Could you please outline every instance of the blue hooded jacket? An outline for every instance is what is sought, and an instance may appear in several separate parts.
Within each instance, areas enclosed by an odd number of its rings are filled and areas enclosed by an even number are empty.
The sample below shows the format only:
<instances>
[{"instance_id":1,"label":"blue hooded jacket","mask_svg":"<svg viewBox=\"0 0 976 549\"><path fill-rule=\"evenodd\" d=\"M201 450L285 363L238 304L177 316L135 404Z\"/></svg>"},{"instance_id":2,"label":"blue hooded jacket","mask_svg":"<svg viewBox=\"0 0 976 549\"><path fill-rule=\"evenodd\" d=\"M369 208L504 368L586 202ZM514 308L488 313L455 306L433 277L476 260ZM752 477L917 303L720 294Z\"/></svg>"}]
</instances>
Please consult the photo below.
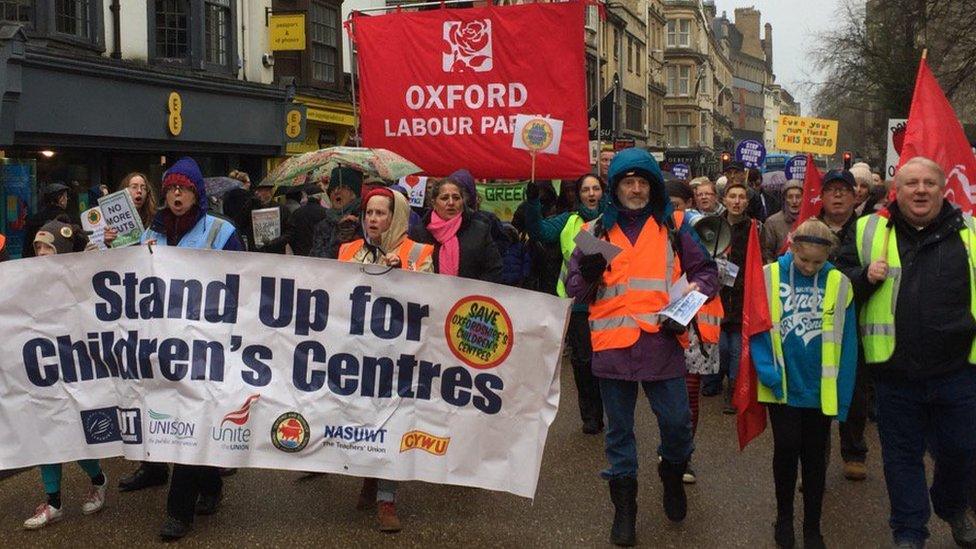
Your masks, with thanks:
<instances>
[{"instance_id":1,"label":"blue hooded jacket","mask_svg":"<svg viewBox=\"0 0 976 549\"><path fill-rule=\"evenodd\" d=\"M607 230L611 229L616 223L620 211L624 209L617 196L617 186L622 179L629 176L641 176L651 183L650 198L647 206L639 215L652 217L661 225L673 214L673 207L668 196L661 170L656 160L646 150L635 148L630 148L619 152L614 157L608 169L608 192L610 200L604 210L602 220L603 227Z\"/></svg>"}]
</instances>

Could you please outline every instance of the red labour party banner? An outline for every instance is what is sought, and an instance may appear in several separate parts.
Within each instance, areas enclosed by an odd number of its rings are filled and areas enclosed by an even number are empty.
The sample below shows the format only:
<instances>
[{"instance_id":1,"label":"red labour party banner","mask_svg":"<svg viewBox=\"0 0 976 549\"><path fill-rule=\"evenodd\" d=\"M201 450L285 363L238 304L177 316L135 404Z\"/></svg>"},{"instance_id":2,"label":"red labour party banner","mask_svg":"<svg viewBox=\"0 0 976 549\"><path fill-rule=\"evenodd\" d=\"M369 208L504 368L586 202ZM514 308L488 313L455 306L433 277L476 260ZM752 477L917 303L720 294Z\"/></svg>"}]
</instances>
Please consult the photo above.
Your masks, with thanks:
<instances>
[{"instance_id":1,"label":"red labour party banner","mask_svg":"<svg viewBox=\"0 0 976 549\"><path fill-rule=\"evenodd\" d=\"M564 2L464 9L442 9L419 12L402 12L373 17L355 16L351 24L358 53L361 130L364 146L386 148L408 158L431 176L446 176L463 166L479 178L522 179L529 177L532 159L526 151L512 148L512 132L517 114L541 115L564 121L562 141L558 154L538 154L536 161L537 178L574 178L589 171L584 62L584 2Z\"/></svg>"}]
</instances>

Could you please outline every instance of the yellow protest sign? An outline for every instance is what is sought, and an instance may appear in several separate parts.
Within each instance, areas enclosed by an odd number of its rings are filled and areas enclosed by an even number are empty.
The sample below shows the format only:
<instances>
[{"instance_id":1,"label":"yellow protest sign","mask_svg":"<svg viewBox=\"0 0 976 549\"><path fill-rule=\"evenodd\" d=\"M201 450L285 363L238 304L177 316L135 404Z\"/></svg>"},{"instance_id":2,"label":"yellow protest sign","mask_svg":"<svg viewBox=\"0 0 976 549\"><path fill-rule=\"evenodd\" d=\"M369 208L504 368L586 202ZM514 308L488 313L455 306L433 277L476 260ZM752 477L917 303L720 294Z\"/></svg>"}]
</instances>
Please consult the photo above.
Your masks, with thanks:
<instances>
[{"instance_id":1,"label":"yellow protest sign","mask_svg":"<svg viewBox=\"0 0 976 549\"><path fill-rule=\"evenodd\" d=\"M269 24L270 36L270 42L272 51L300 51L306 49L305 19L305 14L284 14L280 15L271 15Z\"/></svg>"},{"instance_id":2,"label":"yellow protest sign","mask_svg":"<svg viewBox=\"0 0 976 549\"><path fill-rule=\"evenodd\" d=\"M805 153L831 155L835 153L837 148L838 121L814 118L790 116L780 116L776 138L776 148L783 151L793 151Z\"/></svg>"}]
</instances>

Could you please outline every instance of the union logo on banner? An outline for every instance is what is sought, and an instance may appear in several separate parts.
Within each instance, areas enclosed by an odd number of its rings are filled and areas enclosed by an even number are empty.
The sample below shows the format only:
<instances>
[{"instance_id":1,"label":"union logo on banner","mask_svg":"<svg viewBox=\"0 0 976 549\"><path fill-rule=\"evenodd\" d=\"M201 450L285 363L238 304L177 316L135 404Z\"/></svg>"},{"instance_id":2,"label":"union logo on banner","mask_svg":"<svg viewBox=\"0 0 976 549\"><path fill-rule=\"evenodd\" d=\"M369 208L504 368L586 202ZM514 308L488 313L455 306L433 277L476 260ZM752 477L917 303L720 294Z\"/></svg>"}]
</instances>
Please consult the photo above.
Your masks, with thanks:
<instances>
[{"instance_id":1,"label":"union logo on banner","mask_svg":"<svg viewBox=\"0 0 976 549\"><path fill-rule=\"evenodd\" d=\"M443 25L443 36L451 51L442 55L442 67L444 72L489 72L493 67L491 27L491 21L487 19L480 19L465 23L458 21L445 21Z\"/></svg>"}]
</instances>

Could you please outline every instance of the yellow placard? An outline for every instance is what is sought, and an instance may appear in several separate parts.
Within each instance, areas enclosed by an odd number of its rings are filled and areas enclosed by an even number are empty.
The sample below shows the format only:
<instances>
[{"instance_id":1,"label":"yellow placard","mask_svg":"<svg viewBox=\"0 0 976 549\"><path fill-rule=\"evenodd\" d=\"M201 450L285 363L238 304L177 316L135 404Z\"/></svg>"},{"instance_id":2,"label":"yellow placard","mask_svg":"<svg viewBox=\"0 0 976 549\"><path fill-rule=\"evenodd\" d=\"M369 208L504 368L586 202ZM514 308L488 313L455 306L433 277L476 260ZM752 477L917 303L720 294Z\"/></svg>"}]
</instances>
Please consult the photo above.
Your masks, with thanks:
<instances>
[{"instance_id":1,"label":"yellow placard","mask_svg":"<svg viewBox=\"0 0 976 549\"><path fill-rule=\"evenodd\" d=\"M835 153L837 149L838 121L834 120L780 115L776 139L776 148L783 151L791 151L816 154L831 155Z\"/></svg>"},{"instance_id":2,"label":"yellow placard","mask_svg":"<svg viewBox=\"0 0 976 549\"><path fill-rule=\"evenodd\" d=\"M269 23L270 41L272 51L301 51L306 49L305 14L283 14L281 15L271 15Z\"/></svg>"}]
</instances>

